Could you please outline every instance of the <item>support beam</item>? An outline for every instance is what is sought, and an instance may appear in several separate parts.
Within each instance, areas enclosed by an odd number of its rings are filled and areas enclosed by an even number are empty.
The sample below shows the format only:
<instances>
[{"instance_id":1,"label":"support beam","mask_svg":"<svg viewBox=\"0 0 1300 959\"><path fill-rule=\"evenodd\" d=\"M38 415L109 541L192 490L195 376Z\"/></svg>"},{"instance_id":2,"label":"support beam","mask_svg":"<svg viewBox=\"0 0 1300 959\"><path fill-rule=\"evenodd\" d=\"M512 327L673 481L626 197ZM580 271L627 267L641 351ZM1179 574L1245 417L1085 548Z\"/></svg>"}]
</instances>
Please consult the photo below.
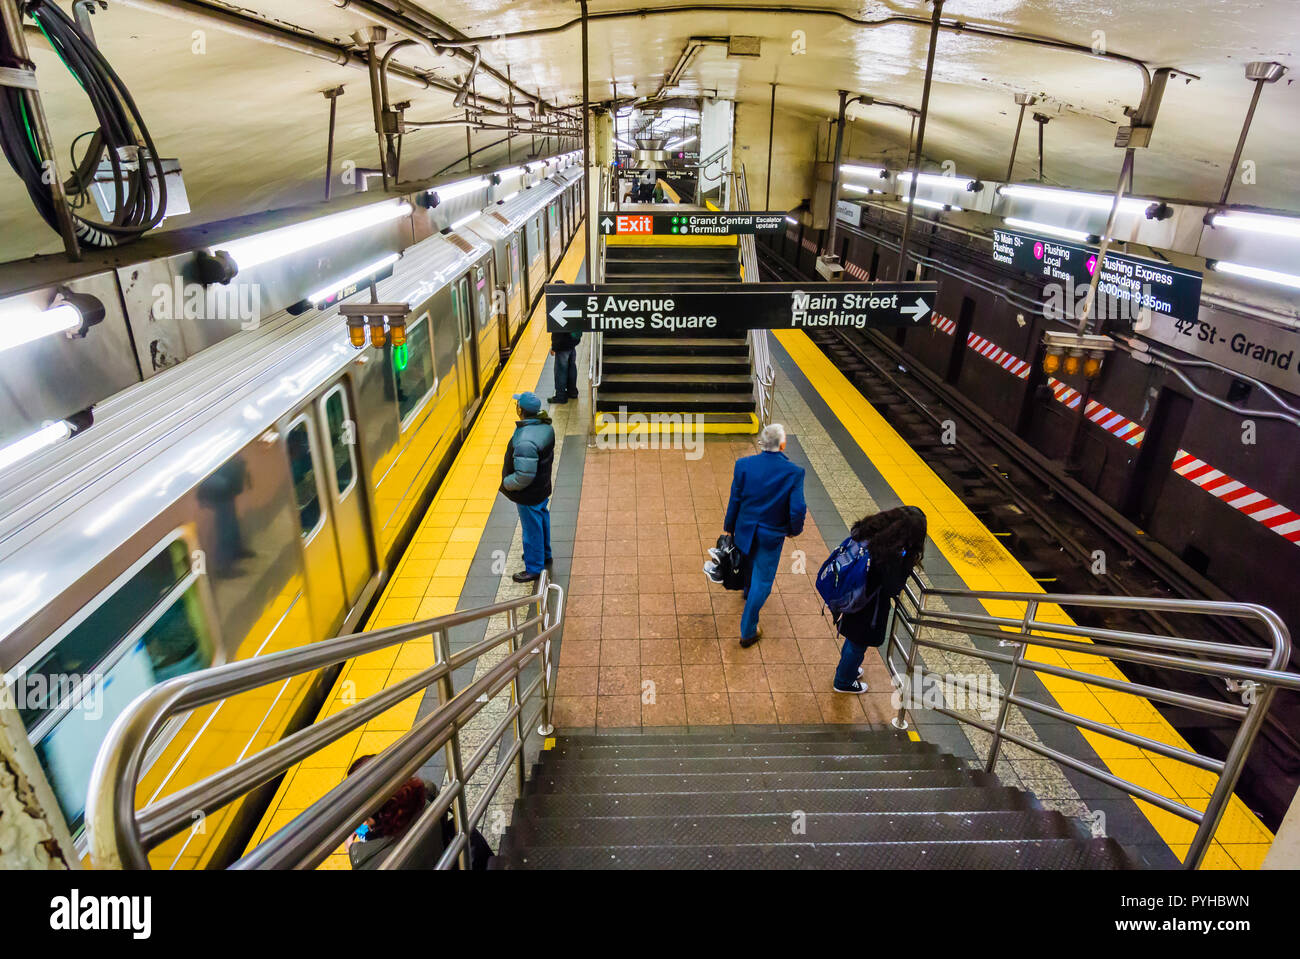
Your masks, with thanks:
<instances>
[{"instance_id":1,"label":"support beam","mask_svg":"<svg viewBox=\"0 0 1300 959\"><path fill-rule=\"evenodd\" d=\"M938 34L944 0L934 0L934 9L931 24L920 116L918 122L915 152L916 162L909 165L909 170L913 173L909 182L909 196L900 241L898 266L896 279L901 281L906 279L907 253L918 182L917 174L924 148L924 141L932 84Z\"/></svg>"}]
</instances>

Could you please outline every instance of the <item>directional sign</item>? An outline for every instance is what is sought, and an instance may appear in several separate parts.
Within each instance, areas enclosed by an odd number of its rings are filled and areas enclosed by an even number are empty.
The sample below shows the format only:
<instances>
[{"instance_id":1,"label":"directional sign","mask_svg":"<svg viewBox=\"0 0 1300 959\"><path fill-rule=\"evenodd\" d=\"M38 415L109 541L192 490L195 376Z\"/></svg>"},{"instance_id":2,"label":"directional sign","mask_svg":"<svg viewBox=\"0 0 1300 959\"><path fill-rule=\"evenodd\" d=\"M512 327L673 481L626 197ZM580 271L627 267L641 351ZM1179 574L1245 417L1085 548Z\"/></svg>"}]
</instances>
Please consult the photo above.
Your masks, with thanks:
<instances>
[{"instance_id":1,"label":"directional sign","mask_svg":"<svg viewBox=\"0 0 1300 959\"><path fill-rule=\"evenodd\" d=\"M870 283L825 283L703 284L587 285L549 284L545 290L549 331L632 332L653 335L735 333L750 329L876 328L919 325L928 322L937 297L937 284L930 282Z\"/></svg>"},{"instance_id":2,"label":"directional sign","mask_svg":"<svg viewBox=\"0 0 1300 959\"><path fill-rule=\"evenodd\" d=\"M1200 273L1173 267L1169 263L1108 251L1098 284L1098 307L1094 315L1141 322L1146 311L1150 313L1149 319L1162 316L1195 322L1199 311L1202 277ZM1073 319L1080 308L1097 267L1097 252L1085 246L1011 231L994 230L993 260L1060 284L1060 304L1049 300L1047 309L1060 311L1062 319Z\"/></svg>"},{"instance_id":3,"label":"directional sign","mask_svg":"<svg viewBox=\"0 0 1300 959\"><path fill-rule=\"evenodd\" d=\"M614 236L633 235L686 235L719 236L762 233L778 233L784 229L785 212L714 212L646 213L602 211L598 219L601 234Z\"/></svg>"}]
</instances>

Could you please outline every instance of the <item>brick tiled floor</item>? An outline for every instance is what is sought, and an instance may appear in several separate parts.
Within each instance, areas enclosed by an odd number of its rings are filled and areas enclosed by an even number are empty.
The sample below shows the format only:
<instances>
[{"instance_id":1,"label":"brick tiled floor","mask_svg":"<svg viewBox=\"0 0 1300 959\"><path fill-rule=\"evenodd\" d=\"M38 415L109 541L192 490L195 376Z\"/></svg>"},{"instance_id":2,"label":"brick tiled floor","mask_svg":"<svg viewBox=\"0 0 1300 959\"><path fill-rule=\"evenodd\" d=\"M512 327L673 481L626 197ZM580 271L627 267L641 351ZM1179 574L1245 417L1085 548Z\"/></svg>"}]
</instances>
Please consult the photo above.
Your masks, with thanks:
<instances>
[{"instance_id":1,"label":"brick tiled floor","mask_svg":"<svg viewBox=\"0 0 1300 959\"><path fill-rule=\"evenodd\" d=\"M788 540L774 588L760 618L764 638L747 650L738 646L742 596L709 582L701 571L707 552L719 536L735 459L755 451L750 439L710 438L701 457L691 460L683 450L591 450L586 458L558 675L555 723L561 727L673 726L735 724L882 723L891 716L889 678L878 656L868 656L866 678L873 691L861 697L830 692L840 643L811 583L828 551L811 515L800 538Z\"/></svg>"}]
</instances>

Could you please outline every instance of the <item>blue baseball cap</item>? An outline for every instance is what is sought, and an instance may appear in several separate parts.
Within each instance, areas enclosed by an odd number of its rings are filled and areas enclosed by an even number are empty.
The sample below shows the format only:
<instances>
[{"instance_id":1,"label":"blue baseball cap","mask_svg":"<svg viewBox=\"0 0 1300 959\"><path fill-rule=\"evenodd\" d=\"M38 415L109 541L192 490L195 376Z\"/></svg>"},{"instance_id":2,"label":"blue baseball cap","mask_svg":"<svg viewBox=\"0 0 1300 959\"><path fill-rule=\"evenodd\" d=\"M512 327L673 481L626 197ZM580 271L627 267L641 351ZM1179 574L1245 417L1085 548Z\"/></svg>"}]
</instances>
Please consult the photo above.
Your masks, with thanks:
<instances>
[{"instance_id":1,"label":"blue baseball cap","mask_svg":"<svg viewBox=\"0 0 1300 959\"><path fill-rule=\"evenodd\" d=\"M542 408L542 401L534 392L525 392L513 395L513 399L517 402L521 410L526 413L538 413Z\"/></svg>"}]
</instances>

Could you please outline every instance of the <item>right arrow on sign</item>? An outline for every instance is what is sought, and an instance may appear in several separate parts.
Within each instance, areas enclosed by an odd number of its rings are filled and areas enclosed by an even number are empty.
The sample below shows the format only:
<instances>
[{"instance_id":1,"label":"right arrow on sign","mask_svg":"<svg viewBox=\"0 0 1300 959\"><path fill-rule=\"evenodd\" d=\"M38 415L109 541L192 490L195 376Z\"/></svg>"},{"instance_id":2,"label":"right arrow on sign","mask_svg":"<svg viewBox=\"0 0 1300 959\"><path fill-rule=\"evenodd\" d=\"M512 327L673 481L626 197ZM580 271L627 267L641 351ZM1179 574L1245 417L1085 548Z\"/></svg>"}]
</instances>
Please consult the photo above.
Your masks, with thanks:
<instances>
[{"instance_id":1,"label":"right arrow on sign","mask_svg":"<svg viewBox=\"0 0 1300 959\"><path fill-rule=\"evenodd\" d=\"M911 317L914 323L918 323L930 312L930 308L922 298L918 297L914 306L906 306L900 308L900 312Z\"/></svg>"},{"instance_id":2,"label":"right arrow on sign","mask_svg":"<svg viewBox=\"0 0 1300 959\"><path fill-rule=\"evenodd\" d=\"M568 319L580 318L583 314L581 310L570 310L566 309L567 304L561 300L549 314L554 321L562 327L567 326Z\"/></svg>"}]
</instances>

